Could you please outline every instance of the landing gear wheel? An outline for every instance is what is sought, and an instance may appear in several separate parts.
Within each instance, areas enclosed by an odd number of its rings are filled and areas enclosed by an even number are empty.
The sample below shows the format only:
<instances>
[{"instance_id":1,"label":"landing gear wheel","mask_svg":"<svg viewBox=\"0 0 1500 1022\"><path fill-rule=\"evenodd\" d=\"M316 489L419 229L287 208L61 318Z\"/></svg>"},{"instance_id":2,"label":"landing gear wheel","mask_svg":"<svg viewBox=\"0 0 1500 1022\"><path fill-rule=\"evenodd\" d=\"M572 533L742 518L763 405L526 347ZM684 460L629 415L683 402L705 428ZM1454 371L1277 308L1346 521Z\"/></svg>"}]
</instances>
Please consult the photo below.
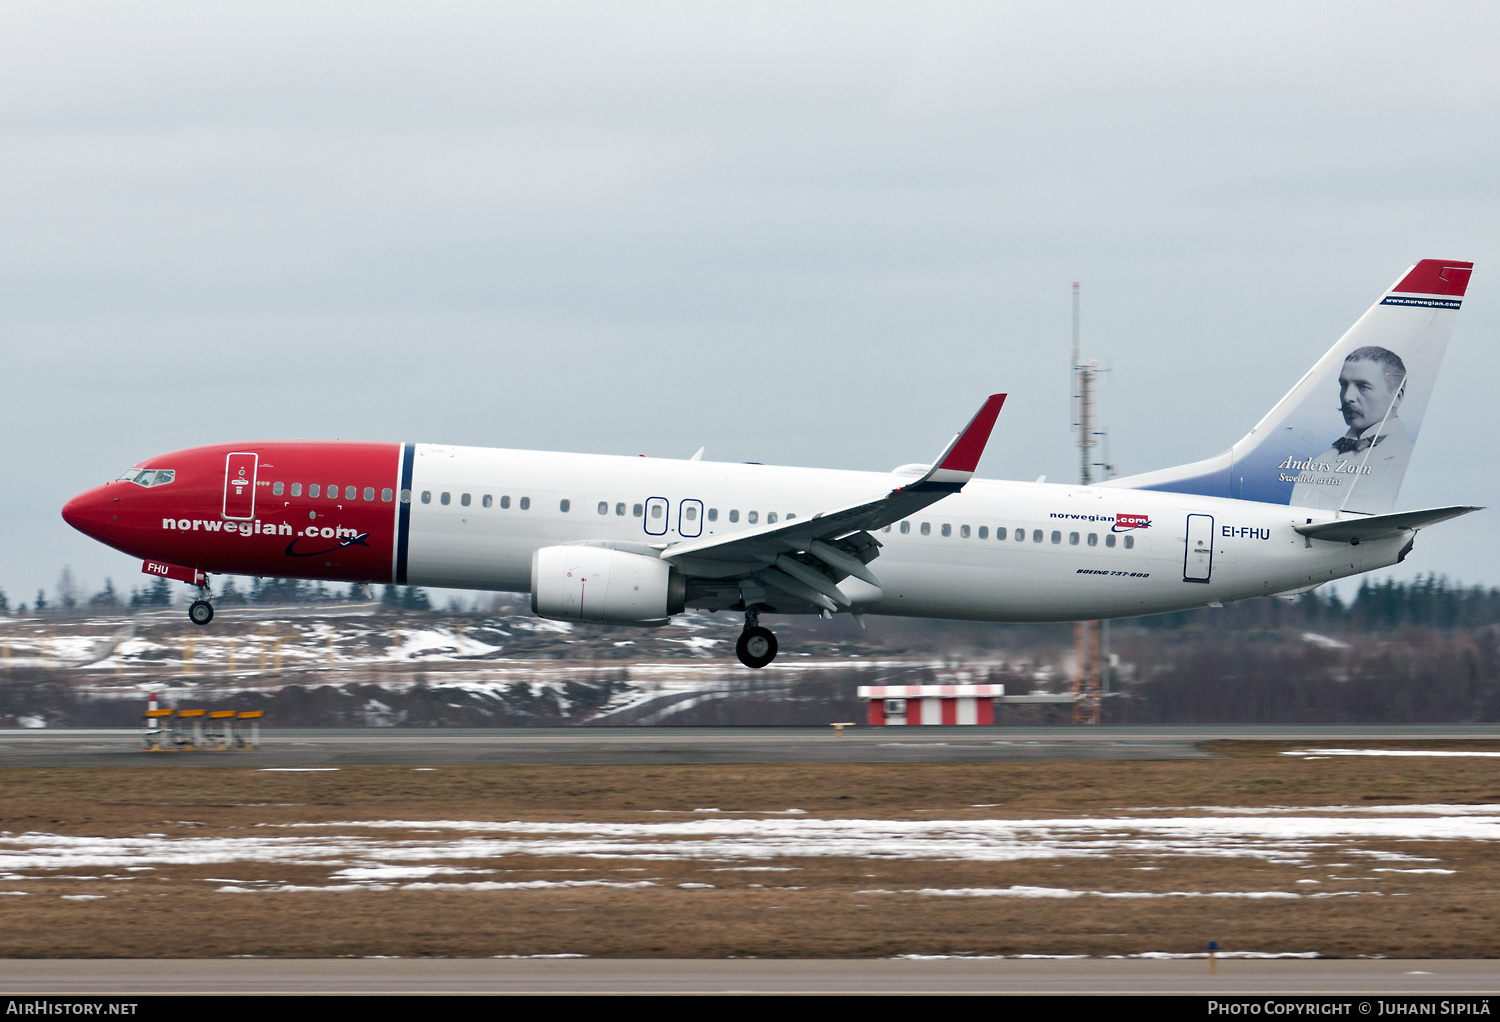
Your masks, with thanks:
<instances>
[{"instance_id":1,"label":"landing gear wheel","mask_svg":"<svg viewBox=\"0 0 1500 1022\"><path fill-rule=\"evenodd\" d=\"M190 605L188 613L190 619L195 625L205 626L212 620L214 613L212 605L205 600L197 600Z\"/></svg>"},{"instance_id":2,"label":"landing gear wheel","mask_svg":"<svg viewBox=\"0 0 1500 1022\"><path fill-rule=\"evenodd\" d=\"M739 660L747 667L754 669L760 669L772 662L777 655L778 645L774 634L768 629L758 626L745 628L737 642L736 651Z\"/></svg>"}]
</instances>

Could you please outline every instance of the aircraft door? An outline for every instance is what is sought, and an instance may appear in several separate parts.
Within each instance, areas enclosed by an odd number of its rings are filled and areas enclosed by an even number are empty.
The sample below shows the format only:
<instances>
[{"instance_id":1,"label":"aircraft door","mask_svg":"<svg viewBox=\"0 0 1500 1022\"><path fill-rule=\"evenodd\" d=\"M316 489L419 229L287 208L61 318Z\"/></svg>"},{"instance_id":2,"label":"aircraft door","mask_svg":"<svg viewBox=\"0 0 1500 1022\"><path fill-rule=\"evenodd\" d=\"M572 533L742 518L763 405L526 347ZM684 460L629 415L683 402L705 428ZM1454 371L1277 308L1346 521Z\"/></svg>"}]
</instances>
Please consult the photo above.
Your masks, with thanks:
<instances>
[{"instance_id":1,"label":"aircraft door","mask_svg":"<svg viewBox=\"0 0 1500 1022\"><path fill-rule=\"evenodd\" d=\"M227 454L222 517L233 520L252 520L254 516L255 490L258 465L258 454L241 452Z\"/></svg>"},{"instance_id":2,"label":"aircraft door","mask_svg":"<svg viewBox=\"0 0 1500 1022\"><path fill-rule=\"evenodd\" d=\"M1213 516L1198 514L1189 514L1187 518L1187 531L1183 578L1184 582L1209 583L1211 574L1213 537Z\"/></svg>"},{"instance_id":3,"label":"aircraft door","mask_svg":"<svg viewBox=\"0 0 1500 1022\"><path fill-rule=\"evenodd\" d=\"M679 500L679 515L678 532L682 537L691 538L700 536L702 531L703 508L701 501L695 499Z\"/></svg>"},{"instance_id":4,"label":"aircraft door","mask_svg":"<svg viewBox=\"0 0 1500 1022\"><path fill-rule=\"evenodd\" d=\"M669 527L669 503L666 498L658 497L652 497L647 499L645 506L644 529L647 534L654 535L664 535Z\"/></svg>"}]
</instances>

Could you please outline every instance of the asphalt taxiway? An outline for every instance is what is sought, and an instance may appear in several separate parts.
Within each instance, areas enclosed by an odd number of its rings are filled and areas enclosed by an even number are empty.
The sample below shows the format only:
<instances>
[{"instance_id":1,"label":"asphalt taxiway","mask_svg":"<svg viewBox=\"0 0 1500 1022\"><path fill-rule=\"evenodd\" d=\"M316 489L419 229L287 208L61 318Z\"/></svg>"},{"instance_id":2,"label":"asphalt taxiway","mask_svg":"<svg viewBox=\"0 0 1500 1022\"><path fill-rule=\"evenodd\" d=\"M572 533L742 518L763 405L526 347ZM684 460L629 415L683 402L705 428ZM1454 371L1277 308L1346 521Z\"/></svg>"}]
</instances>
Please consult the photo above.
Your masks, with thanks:
<instances>
[{"instance_id":1,"label":"asphalt taxiway","mask_svg":"<svg viewBox=\"0 0 1500 1022\"><path fill-rule=\"evenodd\" d=\"M0 960L0 995L39 996L230 994L726 994L1166 994L1229 997L1348 997L1345 1015L1382 1014L1379 998L1395 996L1481 996L1500 992L1500 960L1351 960L1221 959L1212 972L1205 959L1084 959L1066 960L974 959L768 960L582 959L384 959L368 960Z\"/></svg>"},{"instance_id":2,"label":"asphalt taxiway","mask_svg":"<svg viewBox=\"0 0 1500 1022\"><path fill-rule=\"evenodd\" d=\"M1185 760L1214 758L1202 744L1231 739L1308 743L1443 740L1500 740L1500 725L1348 726L1029 727L930 727L893 728L847 727L837 734L832 727L736 728L337 729L263 728L260 749L144 751L140 730L0 730L0 766L35 767L93 766L182 767L241 766L307 768L365 765L433 766L471 764L580 765L656 765L790 763L956 763L1085 760Z\"/></svg>"}]
</instances>

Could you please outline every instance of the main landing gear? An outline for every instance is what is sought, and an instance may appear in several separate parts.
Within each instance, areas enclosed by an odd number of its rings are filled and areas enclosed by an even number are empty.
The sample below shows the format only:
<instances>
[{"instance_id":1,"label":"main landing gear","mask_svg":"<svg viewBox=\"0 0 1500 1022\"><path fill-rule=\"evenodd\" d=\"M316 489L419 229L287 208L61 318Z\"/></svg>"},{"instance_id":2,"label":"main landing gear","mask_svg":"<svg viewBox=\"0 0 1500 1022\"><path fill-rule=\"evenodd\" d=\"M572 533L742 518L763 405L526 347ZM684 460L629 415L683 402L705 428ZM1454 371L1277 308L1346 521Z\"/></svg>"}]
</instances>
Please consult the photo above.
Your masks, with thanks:
<instances>
[{"instance_id":1,"label":"main landing gear","mask_svg":"<svg viewBox=\"0 0 1500 1022\"><path fill-rule=\"evenodd\" d=\"M758 626L758 611L753 608L746 611L746 625L736 644L736 653L742 664L752 669L760 669L771 663L777 655L778 645L774 634L768 629Z\"/></svg>"},{"instance_id":2,"label":"main landing gear","mask_svg":"<svg viewBox=\"0 0 1500 1022\"><path fill-rule=\"evenodd\" d=\"M207 585L199 586L199 597L189 606L188 615L192 623L198 626L205 626L213 619L214 611L210 601L211 595Z\"/></svg>"}]
</instances>

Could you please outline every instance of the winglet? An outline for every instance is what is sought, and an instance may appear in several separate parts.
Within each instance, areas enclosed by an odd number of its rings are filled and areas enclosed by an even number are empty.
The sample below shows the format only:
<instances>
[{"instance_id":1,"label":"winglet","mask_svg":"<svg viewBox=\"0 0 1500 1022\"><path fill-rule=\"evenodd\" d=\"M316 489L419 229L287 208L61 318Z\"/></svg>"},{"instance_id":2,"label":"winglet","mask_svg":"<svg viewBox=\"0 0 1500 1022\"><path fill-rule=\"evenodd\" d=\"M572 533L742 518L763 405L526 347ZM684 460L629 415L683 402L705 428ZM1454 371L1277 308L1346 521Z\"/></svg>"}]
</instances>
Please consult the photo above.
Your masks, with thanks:
<instances>
[{"instance_id":1,"label":"winglet","mask_svg":"<svg viewBox=\"0 0 1500 1022\"><path fill-rule=\"evenodd\" d=\"M935 485L947 489L958 489L971 478L977 466L1007 395L996 394L988 397L984 404L963 430L959 432L922 478L902 489L910 491Z\"/></svg>"}]
</instances>

